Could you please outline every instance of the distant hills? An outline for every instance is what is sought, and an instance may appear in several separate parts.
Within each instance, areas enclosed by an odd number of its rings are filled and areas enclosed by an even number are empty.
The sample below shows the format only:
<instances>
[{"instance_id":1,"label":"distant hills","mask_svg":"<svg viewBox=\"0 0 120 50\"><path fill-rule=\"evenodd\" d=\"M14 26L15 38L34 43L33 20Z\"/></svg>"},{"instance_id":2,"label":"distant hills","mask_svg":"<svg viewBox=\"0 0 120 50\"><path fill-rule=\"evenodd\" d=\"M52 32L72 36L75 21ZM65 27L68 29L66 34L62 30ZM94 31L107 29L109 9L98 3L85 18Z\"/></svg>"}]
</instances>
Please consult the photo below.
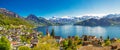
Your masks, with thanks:
<instances>
[{"instance_id":1,"label":"distant hills","mask_svg":"<svg viewBox=\"0 0 120 50\"><path fill-rule=\"evenodd\" d=\"M53 17L48 20L55 23L59 23L64 25L67 24L72 24L86 20L93 18L96 19L100 19L100 17L96 16L88 16L76 17L67 16L63 17Z\"/></svg>"},{"instance_id":2,"label":"distant hills","mask_svg":"<svg viewBox=\"0 0 120 50\"><path fill-rule=\"evenodd\" d=\"M63 17L59 18L57 17L53 17L48 20L54 23L58 23L63 25L67 24L71 24L75 23L75 19L71 17Z\"/></svg>"},{"instance_id":3,"label":"distant hills","mask_svg":"<svg viewBox=\"0 0 120 50\"><path fill-rule=\"evenodd\" d=\"M35 16L34 14L29 14L31 15L27 16L27 18L25 18L28 22L37 26L47 26L54 25L58 25L55 23L53 23L49 21L44 18Z\"/></svg>"},{"instance_id":4,"label":"distant hills","mask_svg":"<svg viewBox=\"0 0 120 50\"><path fill-rule=\"evenodd\" d=\"M90 26L107 26L120 25L120 14L110 14L108 15L107 15L100 19L95 19L93 18L79 22L78 22L73 25L77 25Z\"/></svg>"},{"instance_id":5,"label":"distant hills","mask_svg":"<svg viewBox=\"0 0 120 50\"><path fill-rule=\"evenodd\" d=\"M27 18L22 17L19 15L11 11L4 8L0 8L0 25L12 25L10 24L15 25L24 25L31 26L29 25L40 26L45 26L56 25L60 25L56 23L53 23L49 21L44 18L40 17L38 17L33 14L28 15Z\"/></svg>"},{"instance_id":6,"label":"distant hills","mask_svg":"<svg viewBox=\"0 0 120 50\"><path fill-rule=\"evenodd\" d=\"M33 14L28 15L26 18L22 17L19 15L15 13L4 8L0 8L0 25L12 25L10 24L17 25L27 25L42 26L46 26L61 25L67 25L65 24L75 25L90 26L107 26L116 25L120 25L120 14L109 14L105 16L101 17L103 18L96 16L86 16L88 15L84 16L78 17L73 16L75 17L70 16L60 17L53 17L48 19L42 18L44 17L39 17Z\"/></svg>"}]
</instances>

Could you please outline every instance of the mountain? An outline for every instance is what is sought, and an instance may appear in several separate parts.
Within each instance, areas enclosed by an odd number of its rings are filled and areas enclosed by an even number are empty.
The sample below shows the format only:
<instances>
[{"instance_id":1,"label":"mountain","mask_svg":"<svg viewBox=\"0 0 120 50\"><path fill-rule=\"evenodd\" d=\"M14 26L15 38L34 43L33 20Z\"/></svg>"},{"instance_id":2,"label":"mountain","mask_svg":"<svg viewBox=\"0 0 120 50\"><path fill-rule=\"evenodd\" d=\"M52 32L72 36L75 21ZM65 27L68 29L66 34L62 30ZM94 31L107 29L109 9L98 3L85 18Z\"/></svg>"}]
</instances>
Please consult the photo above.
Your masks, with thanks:
<instances>
[{"instance_id":1,"label":"mountain","mask_svg":"<svg viewBox=\"0 0 120 50\"><path fill-rule=\"evenodd\" d=\"M32 27L33 25L29 23L25 20L21 18L13 17L7 15L1 14L0 15L0 26L4 26L11 25L18 26L23 25L27 27Z\"/></svg>"},{"instance_id":2,"label":"mountain","mask_svg":"<svg viewBox=\"0 0 120 50\"><path fill-rule=\"evenodd\" d=\"M102 17L94 16L87 16L89 15L79 17L71 16L57 17L53 17L48 19L48 20L42 17L38 17L33 14L31 14L28 16L26 17L28 18L23 18L14 12L8 10L4 8L0 8L0 25L12 25L10 24L15 25L27 25L25 26L29 25L44 26L57 25L61 25L72 24L77 25L92 26L105 26L116 25L120 25L120 14L109 14L101 18Z\"/></svg>"},{"instance_id":3,"label":"mountain","mask_svg":"<svg viewBox=\"0 0 120 50\"><path fill-rule=\"evenodd\" d=\"M4 26L11 25L18 26L23 25L27 27L32 27L33 25L29 23L24 19L17 14L4 8L0 8L0 26Z\"/></svg>"},{"instance_id":4,"label":"mountain","mask_svg":"<svg viewBox=\"0 0 120 50\"><path fill-rule=\"evenodd\" d=\"M74 19L71 17L63 17L59 18L53 17L48 20L54 23L58 23L62 25L66 24L70 24L74 23Z\"/></svg>"},{"instance_id":5,"label":"mountain","mask_svg":"<svg viewBox=\"0 0 120 50\"><path fill-rule=\"evenodd\" d=\"M15 13L4 8L0 8L0 14L1 14L11 17L21 17L19 15Z\"/></svg>"},{"instance_id":6,"label":"mountain","mask_svg":"<svg viewBox=\"0 0 120 50\"><path fill-rule=\"evenodd\" d=\"M120 14L109 14L103 17L106 18L110 18L108 19L112 18L115 18L120 17Z\"/></svg>"},{"instance_id":7,"label":"mountain","mask_svg":"<svg viewBox=\"0 0 120 50\"><path fill-rule=\"evenodd\" d=\"M27 26L32 25L39 26L43 25L42 26L55 25L60 25L56 23L53 23L49 21L44 18L35 16L36 15L31 14L28 16L26 17L28 18L24 18L19 15L16 13L11 11L4 8L0 8L0 16L1 14L0 19L0 25L12 25L10 24L17 25L29 25Z\"/></svg>"},{"instance_id":8,"label":"mountain","mask_svg":"<svg viewBox=\"0 0 120 50\"><path fill-rule=\"evenodd\" d=\"M77 22L79 22L93 18L96 19L101 19L97 16L88 16L76 17L64 16L66 17L53 17L48 20L54 23L56 23L65 24L63 25L68 24L73 24Z\"/></svg>"},{"instance_id":9,"label":"mountain","mask_svg":"<svg viewBox=\"0 0 120 50\"><path fill-rule=\"evenodd\" d=\"M99 19L101 20L97 19L92 19L94 18L90 19L80 22L75 23L74 25L78 25L89 26L107 26L111 25L111 24L108 19Z\"/></svg>"},{"instance_id":10,"label":"mountain","mask_svg":"<svg viewBox=\"0 0 120 50\"><path fill-rule=\"evenodd\" d=\"M35 16L36 15L30 14L31 15L27 16L26 20L30 21L28 22L37 26L48 26L53 25L55 24L49 21L44 18Z\"/></svg>"},{"instance_id":11,"label":"mountain","mask_svg":"<svg viewBox=\"0 0 120 50\"><path fill-rule=\"evenodd\" d=\"M90 19L80 22L75 23L74 25L78 25L89 26L107 26L116 25L120 25L120 15L118 14L109 14L109 15L102 17L104 18L98 19L93 19L95 18Z\"/></svg>"},{"instance_id":12,"label":"mountain","mask_svg":"<svg viewBox=\"0 0 120 50\"><path fill-rule=\"evenodd\" d=\"M32 14L29 15L29 17L28 15L26 19L29 20L36 22L40 22L38 17Z\"/></svg>"}]
</instances>

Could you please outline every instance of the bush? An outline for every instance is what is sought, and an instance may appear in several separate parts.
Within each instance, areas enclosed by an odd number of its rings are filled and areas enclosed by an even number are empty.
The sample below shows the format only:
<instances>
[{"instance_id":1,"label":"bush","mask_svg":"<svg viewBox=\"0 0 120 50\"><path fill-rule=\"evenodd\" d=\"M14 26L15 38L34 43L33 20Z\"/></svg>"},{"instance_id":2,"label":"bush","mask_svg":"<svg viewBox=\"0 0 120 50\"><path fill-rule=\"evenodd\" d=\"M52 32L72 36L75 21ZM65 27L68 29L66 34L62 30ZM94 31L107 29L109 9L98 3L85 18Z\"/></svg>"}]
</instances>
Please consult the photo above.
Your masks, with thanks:
<instances>
[{"instance_id":1,"label":"bush","mask_svg":"<svg viewBox=\"0 0 120 50\"><path fill-rule=\"evenodd\" d=\"M32 49L26 46L21 46L17 49L20 50L30 50Z\"/></svg>"},{"instance_id":2,"label":"bush","mask_svg":"<svg viewBox=\"0 0 120 50\"><path fill-rule=\"evenodd\" d=\"M111 44L111 41L110 40L106 40L105 42L105 46L107 46Z\"/></svg>"},{"instance_id":3,"label":"bush","mask_svg":"<svg viewBox=\"0 0 120 50\"><path fill-rule=\"evenodd\" d=\"M5 37L3 35L0 39L0 50L10 50L11 49L9 40Z\"/></svg>"},{"instance_id":4,"label":"bush","mask_svg":"<svg viewBox=\"0 0 120 50\"><path fill-rule=\"evenodd\" d=\"M41 38L39 40L37 46L34 47L33 50L59 50L59 48L58 44L54 38L46 36L47 37Z\"/></svg>"}]
</instances>

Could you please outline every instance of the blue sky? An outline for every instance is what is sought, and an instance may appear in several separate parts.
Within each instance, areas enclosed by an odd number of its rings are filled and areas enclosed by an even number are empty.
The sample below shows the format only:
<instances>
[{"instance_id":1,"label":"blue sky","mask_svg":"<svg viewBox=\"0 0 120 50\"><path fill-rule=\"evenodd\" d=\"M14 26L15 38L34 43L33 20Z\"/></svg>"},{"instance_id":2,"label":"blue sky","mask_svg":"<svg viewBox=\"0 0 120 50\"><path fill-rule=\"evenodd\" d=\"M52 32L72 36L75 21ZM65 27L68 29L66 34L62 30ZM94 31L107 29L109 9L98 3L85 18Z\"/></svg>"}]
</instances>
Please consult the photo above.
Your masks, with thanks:
<instances>
[{"instance_id":1,"label":"blue sky","mask_svg":"<svg viewBox=\"0 0 120 50\"><path fill-rule=\"evenodd\" d=\"M58 16L60 17L65 16L79 16L87 14L101 15L113 13L120 13L120 0L0 0L0 6L1 8L5 8L12 11L17 13L22 16L28 16L30 14L35 14L37 16L47 17Z\"/></svg>"}]
</instances>

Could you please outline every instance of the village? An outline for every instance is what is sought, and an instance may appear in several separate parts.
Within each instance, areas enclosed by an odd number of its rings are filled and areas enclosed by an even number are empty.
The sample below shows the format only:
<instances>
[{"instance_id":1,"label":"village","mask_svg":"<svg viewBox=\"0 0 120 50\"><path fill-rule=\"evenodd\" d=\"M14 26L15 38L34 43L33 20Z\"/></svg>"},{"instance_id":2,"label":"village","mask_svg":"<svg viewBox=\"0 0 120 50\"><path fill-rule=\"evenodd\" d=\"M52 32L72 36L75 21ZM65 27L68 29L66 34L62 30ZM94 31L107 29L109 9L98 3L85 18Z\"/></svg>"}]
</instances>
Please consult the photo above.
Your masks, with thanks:
<instances>
[{"instance_id":1,"label":"village","mask_svg":"<svg viewBox=\"0 0 120 50\"><path fill-rule=\"evenodd\" d=\"M27 30L29 29L14 28L13 29L9 29L7 30L1 29L0 32L1 32L0 36L4 36L7 37L7 38L10 42L12 50L18 50L19 46L28 46L29 48L33 48L37 46L39 42L39 41L43 41L38 39L42 39L47 38L47 40L42 43L47 42L51 42L52 40L50 39L54 39L57 45L57 49L60 50L66 50L70 49L75 50L83 50L82 48L88 47L89 49L92 45L92 47L97 47L98 49L99 50L99 48L103 48L103 50L105 49L109 50L107 49L111 49L115 50L113 49L118 49L120 50L120 40L116 38L114 38L110 39L108 35L108 37L105 41L105 38L104 40L102 36L99 38L95 37L97 36L82 35L82 37L76 36L68 36L68 38L63 38L59 36L55 36L55 34L54 30L53 29L51 34L47 28L46 31L46 35L43 36L41 32L38 32L34 30L33 32L33 29L30 33L30 31L28 32L23 30ZM116 43L116 45L112 45L115 43ZM54 34L52 34L53 32ZM105 47L107 48L104 48Z\"/></svg>"}]
</instances>

